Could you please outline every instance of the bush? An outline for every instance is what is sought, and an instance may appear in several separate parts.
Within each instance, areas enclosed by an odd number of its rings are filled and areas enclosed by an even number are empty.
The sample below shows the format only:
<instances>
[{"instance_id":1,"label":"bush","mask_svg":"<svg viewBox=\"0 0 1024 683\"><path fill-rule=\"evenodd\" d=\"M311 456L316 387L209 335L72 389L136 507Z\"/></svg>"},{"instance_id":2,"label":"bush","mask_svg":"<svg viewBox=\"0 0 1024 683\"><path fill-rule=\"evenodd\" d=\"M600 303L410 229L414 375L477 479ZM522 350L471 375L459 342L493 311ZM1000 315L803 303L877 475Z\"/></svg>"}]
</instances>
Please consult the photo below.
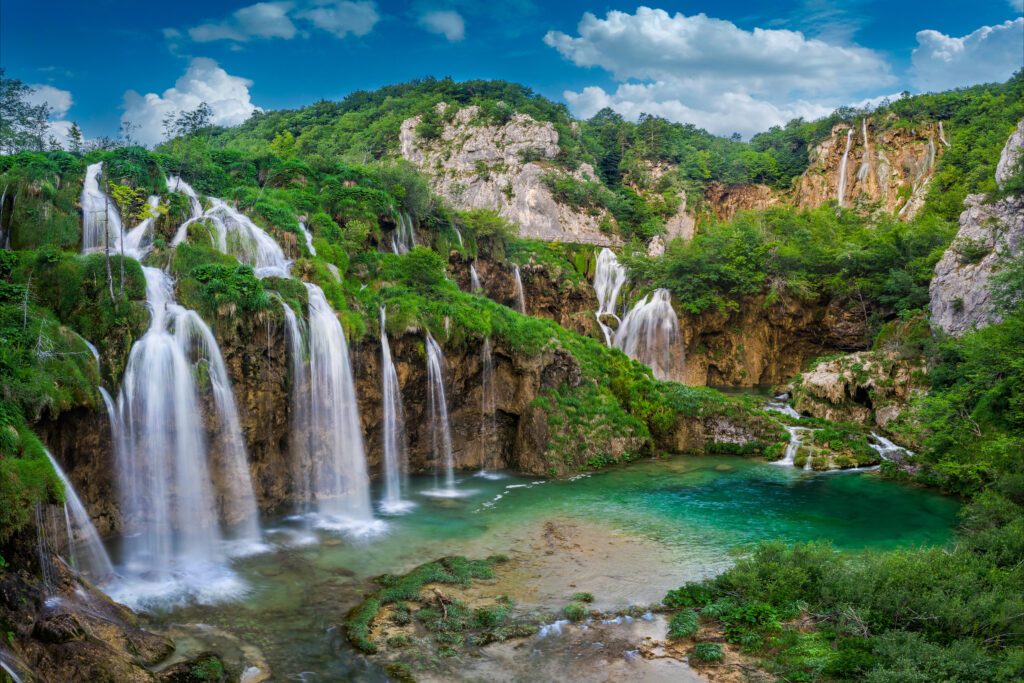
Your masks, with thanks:
<instances>
[{"instance_id":1,"label":"bush","mask_svg":"<svg viewBox=\"0 0 1024 683\"><path fill-rule=\"evenodd\" d=\"M721 645L714 643L697 643L690 651L689 656L691 659L699 662L715 663L723 661L724 656Z\"/></svg>"},{"instance_id":2,"label":"bush","mask_svg":"<svg viewBox=\"0 0 1024 683\"><path fill-rule=\"evenodd\" d=\"M670 621L668 631L668 638L675 639L690 638L697 633L699 626L699 619L697 613L691 610L687 610L675 614Z\"/></svg>"},{"instance_id":3,"label":"bush","mask_svg":"<svg viewBox=\"0 0 1024 683\"><path fill-rule=\"evenodd\" d=\"M576 622L582 621L588 616L589 612L587 608L584 604L577 602L571 602L563 608L563 613L565 617L571 621Z\"/></svg>"}]
</instances>

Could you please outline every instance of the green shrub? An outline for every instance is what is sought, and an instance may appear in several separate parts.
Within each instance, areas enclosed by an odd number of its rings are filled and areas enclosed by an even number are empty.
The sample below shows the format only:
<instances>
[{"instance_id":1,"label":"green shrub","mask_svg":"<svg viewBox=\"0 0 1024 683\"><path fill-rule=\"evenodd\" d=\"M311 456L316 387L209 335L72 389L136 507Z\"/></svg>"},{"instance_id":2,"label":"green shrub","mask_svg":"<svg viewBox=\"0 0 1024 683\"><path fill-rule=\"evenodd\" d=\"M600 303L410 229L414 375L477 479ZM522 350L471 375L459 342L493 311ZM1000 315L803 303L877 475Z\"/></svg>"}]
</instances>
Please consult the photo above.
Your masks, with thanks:
<instances>
[{"instance_id":1,"label":"green shrub","mask_svg":"<svg viewBox=\"0 0 1024 683\"><path fill-rule=\"evenodd\" d=\"M584 604L577 602L571 602L563 608L563 615L571 621L576 622L583 621L588 616L589 611Z\"/></svg>"},{"instance_id":2,"label":"green shrub","mask_svg":"<svg viewBox=\"0 0 1024 683\"><path fill-rule=\"evenodd\" d=\"M671 639L676 639L689 638L693 636L697 633L699 626L699 619L696 612L689 610L685 610L674 615L669 623L668 636Z\"/></svg>"},{"instance_id":3,"label":"green shrub","mask_svg":"<svg viewBox=\"0 0 1024 683\"><path fill-rule=\"evenodd\" d=\"M693 660L700 662L714 663L721 662L724 657L723 651L721 645L716 643L698 643L689 651L689 657Z\"/></svg>"}]
</instances>

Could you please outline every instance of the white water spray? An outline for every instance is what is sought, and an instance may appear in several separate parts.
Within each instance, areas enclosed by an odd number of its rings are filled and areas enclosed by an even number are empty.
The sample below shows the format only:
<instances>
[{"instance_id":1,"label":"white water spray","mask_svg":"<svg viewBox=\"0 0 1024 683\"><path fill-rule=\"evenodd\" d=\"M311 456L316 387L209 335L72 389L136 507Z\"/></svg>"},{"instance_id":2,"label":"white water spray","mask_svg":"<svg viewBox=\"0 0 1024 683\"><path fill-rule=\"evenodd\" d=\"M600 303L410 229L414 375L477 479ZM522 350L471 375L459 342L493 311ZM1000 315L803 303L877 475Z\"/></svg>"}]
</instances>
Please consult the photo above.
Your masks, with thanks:
<instances>
[{"instance_id":1,"label":"white water spray","mask_svg":"<svg viewBox=\"0 0 1024 683\"><path fill-rule=\"evenodd\" d=\"M519 265L514 265L514 270L515 292L517 303L517 310L522 314L526 315L526 305L524 289L521 277L520 269Z\"/></svg>"},{"instance_id":2,"label":"white water spray","mask_svg":"<svg viewBox=\"0 0 1024 683\"><path fill-rule=\"evenodd\" d=\"M657 379L671 379L673 372L673 356L682 350L676 348L680 339L678 318L671 304L671 295L667 289L657 289L637 302L623 320L615 336L614 345L632 358L649 366Z\"/></svg>"},{"instance_id":3,"label":"white water spray","mask_svg":"<svg viewBox=\"0 0 1024 683\"><path fill-rule=\"evenodd\" d=\"M412 504L402 498L402 489L406 486L407 470L406 436L404 424L404 413L398 376L392 358L389 341L386 330L386 307L380 306L380 342L381 346L383 414L382 428L385 484L385 494L380 506L384 513L394 514L408 511Z\"/></svg>"},{"instance_id":4,"label":"white water spray","mask_svg":"<svg viewBox=\"0 0 1024 683\"><path fill-rule=\"evenodd\" d=\"M603 316L610 315L620 322L615 310L617 301L621 290L627 280L626 268L618 262L615 254L609 248L603 248L599 254L597 259L594 283L594 287L598 302L598 308L596 312L596 318L608 346L613 346L614 336L614 330L603 322Z\"/></svg>"},{"instance_id":5,"label":"white water spray","mask_svg":"<svg viewBox=\"0 0 1024 683\"><path fill-rule=\"evenodd\" d=\"M312 256L316 256L317 253L312 240L312 235L303 221L299 221L299 227L303 235L308 250Z\"/></svg>"},{"instance_id":6,"label":"white water spray","mask_svg":"<svg viewBox=\"0 0 1024 683\"><path fill-rule=\"evenodd\" d=\"M64 485L64 508L69 554L72 566L85 574L95 583L100 583L112 577L114 573L112 563L87 511L76 492L71 482L49 450L44 450L58 477Z\"/></svg>"},{"instance_id":7,"label":"white water spray","mask_svg":"<svg viewBox=\"0 0 1024 683\"><path fill-rule=\"evenodd\" d=\"M483 289L479 276L475 268L475 264L470 264L469 268L471 281L471 289L472 293L482 293Z\"/></svg>"},{"instance_id":8,"label":"white water spray","mask_svg":"<svg viewBox=\"0 0 1024 683\"><path fill-rule=\"evenodd\" d=\"M431 334L427 332L425 342L427 358L429 406L432 454L435 462L436 471L440 472L443 466L444 478L444 487L437 486L431 494L440 496L451 497L457 495L455 487L454 462L448 410L444 385L444 360L443 353Z\"/></svg>"},{"instance_id":9,"label":"white water spray","mask_svg":"<svg viewBox=\"0 0 1024 683\"><path fill-rule=\"evenodd\" d=\"M416 246L415 234L412 219L409 215L401 211L398 215L398 221L392 239L392 249L395 254L401 255L406 253Z\"/></svg>"},{"instance_id":10,"label":"white water spray","mask_svg":"<svg viewBox=\"0 0 1024 683\"><path fill-rule=\"evenodd\" d=\"M111 254L119 252L122 226L120 214L114 201L100 189L99 180L103 165L101 161L87 166L81 199L81 204L83 215L83 252L102 251L109 248Z\"/></svg>"},{"instance_id":11,"label":"white water spray","mask_svg":"<svg viewBox=\"0 0 1024 683\"><path fill-rule=\"evenodd\" d=\"M847 169L847 162L853 138L854 130L852 127L848 129L845 150L840 163L837 197L838 206L842 208L846 189Z\"/></svg>"}]
</instances>

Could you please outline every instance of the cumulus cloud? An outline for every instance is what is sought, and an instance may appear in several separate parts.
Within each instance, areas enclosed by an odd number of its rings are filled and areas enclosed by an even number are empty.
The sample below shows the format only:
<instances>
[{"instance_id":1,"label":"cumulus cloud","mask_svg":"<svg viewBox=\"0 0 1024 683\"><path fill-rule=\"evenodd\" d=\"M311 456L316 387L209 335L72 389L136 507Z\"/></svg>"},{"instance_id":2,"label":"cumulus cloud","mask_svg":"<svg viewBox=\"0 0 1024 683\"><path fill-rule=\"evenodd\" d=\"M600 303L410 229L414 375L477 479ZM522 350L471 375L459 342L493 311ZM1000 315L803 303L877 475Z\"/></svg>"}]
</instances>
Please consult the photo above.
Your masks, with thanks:
<instances>
[{"instance_id":1,"label":"cumulus cloud","mask_svg":"<svg viewBox=\"0 0 1024 683\"><path fill-rule=\"evenodd\" d=\"M690 16L640 6L633 15L613 10L602 19L586 12L577 27L577 37L550 30L543 41L578 66L604 68L620 84L610 93L597 86L563 94L579 115L589 115L606 105L629 117L645 112L699 125L724 135L736 131L747 134L783 123L794 116L821 116L839 105L894 82L889 65L877 52L853 45L841 45L807 37L798 31L763 29L744 30L729 22L701 14Z\"/></svg>"},{"instance_id":2,"label":"cumulus cloud","mask_svg":"<svg viewBox=\"0 0 1024 683\"><path fill-rule=\"evenodd\" d=\"M141 95L131 90L124 94L124 112L121 118L122 123L129 122L137 127L133 135L140 143L151 146L163 140L163 120L168 116L195 109L204 102L212 109L212 122L217 125L231 126L240 124L260 109L252 103L249 88L252 84L250 80L229 74L212 59L194 57L185 73L178 79L173 87L164 91L162 95L151 93Z\"/></svg>"},{"instance_id":3,"label":"cumulus cloud","mask_svg":"<svg viewBox=\"0 0 1024 683\"><path fill-rule=\"evenodd\" d=\"M33 90L25 99L34 106L45 104L49 105L51 116L59 119L66 115L73 103L73 98L69 91L59 89L49 85L41 84L35 84L28 86Z\"/></svg>"},{"instance_id":4,"label":"cumulus cloud","mask_svg":"<svg viewBox=\"0 0 1024 683\"><path fill-rule=\"evenodd\" d=\"M315 7L302 12L298 15L309 20L315 27L333 34L340 38L344 38L348 35L361 36L367 35L381 19L374 2L365 0L334 0L326 1L320 0Z\"/></svg>"},{"instance_id":5,"label":"cumulus cloud","mask_svg":"<svg viewBox=\"0 0 1024 683\"><path fill-rule=\"evenodd\" d=\"M260 2L237 10L226 20L218 22L207 22L189 30L189 37L196 42L208 42L220 40L246 41L252 38L273 38L292 39L298 31L287 13L295 7L293 2Z\"/></svg>"},{"instance_id":6,"label":"cumulus cloud","mask_svg":"<svg viewBox=\"0 0 1024 683\"><path fill-rule=\"evenodd\" d=\"M431 11L420 16L418 23L428 31L442 35L449 41L461 41L465 35L465 23L463 17L456 11Z\"/></svg>"},{"instance_id":7,"label":"cumulus cloud","mask_svg":"<svg viewBox=\"0 0 1024 683\"><path fill-rule=\"evenodd\" d=\"M255 39L280 39L289 40L299 35L306 35L308 31L300 31L295 22L304 22L304 29L319 29L343 38L348 35L363 36L370 32L380 19L375 3L371 0L304 0L300 2L261 2L238 9L224 20L211 20L189 29L188 34L193 42L231 41L235 45ZM182 34L175 29L164 29L165 38L173 45Z\"/></svg>"},{"instance_id":8,"label":"cumulus cloud","mask_svg":"<svg viewBox=\"0 0 1024 683\"><path fill-rule=\"evenodd\" d=\"M992 26L984 26L963 37L953 37L934 30L919 31L916 36L918 43L912 54L911 80L914 86L924 91L936 91L980 83L1004 81L1022 66L1022 56L1024 52L1024 17Z\"/></svg>"}]
</instances>

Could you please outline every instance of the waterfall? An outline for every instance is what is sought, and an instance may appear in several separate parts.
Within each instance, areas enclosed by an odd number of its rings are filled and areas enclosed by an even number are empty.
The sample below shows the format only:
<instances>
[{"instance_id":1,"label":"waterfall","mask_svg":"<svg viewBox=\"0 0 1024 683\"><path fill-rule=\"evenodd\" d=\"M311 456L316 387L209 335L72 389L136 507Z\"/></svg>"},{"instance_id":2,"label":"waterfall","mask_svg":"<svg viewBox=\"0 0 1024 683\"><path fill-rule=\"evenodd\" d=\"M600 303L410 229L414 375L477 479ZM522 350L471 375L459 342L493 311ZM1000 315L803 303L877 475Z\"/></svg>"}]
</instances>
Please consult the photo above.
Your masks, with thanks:
<instances>
[{"instance_id":1,"label":"waterfall","mask_svg":"<svg viewBox=\"0 0 1024 683\"><path fill-rule=\"evenodd\" d=\"M398 223L392 237L392 251L396 254L404 254L416 246L415 233L411 217L403 211L398 214Z\"/></svg>"},{"instance_id":2,"label":"waterfall","mask_svg":"<svg viewBox=\"0 0 1024 683\"><path fill-rule=\"evenodd\" d=\"M6 661L8 657L5 650L0 649L0 672L2 672L11 679L12 683L23 683L23 679L15 672L13 662L9 663Z\"/></svg>"},{"instance_id":3,"label":"waterfall","mask_svg":"<svg viewBox=\"0 0 1024 683\"><path fill-rule=\"evenodd\" d=\"M464 242L462 234L460 230L454 222L455 221L450 221L450 226L454 231L460 248L464 248Z\"/></svg>"},{"instance_id":4,"label":"waterfall","mask_svg":"<svg viewBox=\"0 0 1024 683\"><path fill-rule=\"evenodd\" d=\"M81 204L83 215L83 253L108 249L112 253L118 252L122 229L120 214L114 202L99 188L99 177L102 172L102 161L88 166L81 196Z\"/></svg>"},{"instance_id":5,"label":"waterfall","mask_svg":"<svg viewBox=\"0 0 1024 683\"><path fill-rule=\"evenodd\" d=\"M166 183L169 191L174 192L181 192L189 199L190 207L190 221L201 217L203 211L202 206L197 194L190 184L186 182L178 176L167 176ZM182 241L175 236L176 243Z\"/></svg>"},{"instance_id":6,"label":"waterfall","mask_svg":"<svg viewBox=\"0 0 1024 683\"><path fill-rule=\"evenodd\" d=\"M852 142L853 134L852 126L848 131L845 150L840 163L837 200L839 208L843 206L846 184L847 168L847 162Z\"/></svg>"},{"instance_id":7,"label":"waterfall","mask_svg":"<svg viewBox=\"0 0 1024 683\"><path fill-rule=\"evenodd\" d=\"M116 439L122 508L127 534L124 551L127 574L139 582L113 590L119 600L137 603L181 593L206 601L228 598L245 588L226 566L226 552L208 458L204 424L192 356L205 366L220 416L219 436L225 447L220 469L226 486L225 511L235 521L244 521L243 534L253 534L255 521L238 519L239 514L253 514L256 509L233 402L224 400L231 388L210 330L196 314L175 303L170 276L156 268L144 267L147 306L151 317L150 328L131 350L118 403L120 419L111 426L121 432Z\"/></svg>"},{"instance_id":8,"label":"waterfall","mask_svg":"<svg viewBox=\"0 0 1024 683\"><path fill-rule=\"evenodd\" d=\"M64 511L69 553L72 566L87 575L93 582L98 583L110 578L114 573L111 561L85 507L82 503L71 482L49 450L45 449L47 457L64 487Z\"/></svg>"},{"instance_id":9,"label":"waterfall","mask_svg":"<svg viewBox=\"0 0 1024 683\"><path fill-rule=\"evenodd\" d=\"M281 301L286 323L286 333L291 365L291 415L289 455L292 461L292 473L295 484L296 496L307 508L313 502L312 463L310 445L311 440L309 377L305 355L306 347L298 318L289 305Z\"/></svg>"},{"instance_id":10,"label":"waterfall","mask_svg":"<svg viewBox=\"0 0 1024 683\"><path fill-rule=\"evenodd\" d=\"M519 312L525 315L526 313L526 307L525 296L519 265L514 265L515 292L517 300L517 308Z\"/></svg>"},{"instance_id":11,"label":"waterfall","mask_svg":"<svg viewBox=\"0 0 1024 683\"><path fill-rule=\"evenodd\" d=\"M626 268L618 262L615 254L609 248L603 248L598 256L594 281L594 287L598 302L598 308L596 312L596 318L608 346L613 346L614 331L601 320L604 315L610 315L621 323L615 312L615 307L621 290L627 280Z\"/></svg>"},{"instance_id":12,"label":"waterfall","mask_svg":"<svg viewBox=\"0 0 1024 683\"><path fill-rule=\"evenodd\" d=\"M667 289L657 289L637 302L623 320L615 336L614 345L632 358L647 365L653 370L655 377L665 380L671 378L673 367L673 350L680 338L678 318L671 304L671 296Z\"/></svg>"},{"instance_id":13,"label":"waterfall","mask_svg":"<svg viewBox=\"0 0 1024 683\"><path fill-rule=\"evenodd\" d=\"M893 460L897 461L901 460L905 457L914 455L912 452L894 443L888 439L872 431L871 436L875 442L869 442L869 446L876 451L881 459L886 460Z\"/></svg>"},{"instance_id":14,"label":"waterfall","mask_svg":"<svg viewBox=\"0 0 1024 683\"><path fill-rule=\"evenodd\" d=\"M485 456L482 460L481 470L477 475L494 479L497 475L493 471L500 469L502 464L498 452L496 414L496 398L492 344L489 336L484 339L481 352L481 449Z\"/></svg>"},{"instance_id":15,"label":"waterfall","mask_svg":"<svg viewBox=\"0 0 1024 683\"><path fill-rule=\"evenodd\" d=\"M774 462L773 464L784 466L794 466L795 457L802 443L803 435L811 429L803 427L785 426L785 430L789 433L790 438L782 459ZM808 464L810 460L808 457Z\"/></svg>"},{"instance_id":16,"label":"waterfall","mask_svg":"<svg viewBox=\"0 0 1024 683\"><path fill-rule=\"evenodd\" d=\"M472 293L482 293L483 289L480 279L474 264L470 264L469 268L471 281L471 289Z\"/></svg>"},{"instance_id":17,"label":"waterfall","mask_svg":"<svg viewBox=\"0 0 1024 683\"><path fill-rule=\"evenodd\" d=\"M314 247L311 234L304 222L299 221L299 227L304 237L307 248L312 256L316 256L317 254L315 247Z\"/></svg>"},{"instance_id":18,"label":"waterfall","mask_svg":"<svg viewBox=\"0 0 1024 683\"><path fill-rule=\"evenodd\" d=\"M322 519L320 525L325 528L363 533L375 530L371 507L369 481L354 383L345 336L336 314L317 285L305 282L309 299L310 423L314 497Z\"/></svg>"},{"instance_id":19,"label":"waterfall","mask_svg":"<svg viewBox=\"0 0 1024 683\"><path fill-rule=\"evenodd\" d=\"M380 306L380 328L383 424L383 432L382 436L384 461L385 493L381 505L382 512L393 514L405 512L411 508L411 503L402 499L402 489L405 483L407 465L406 460L406 437L404 425L404 415L400 387L392 357L386 329L386 307Z\"/></svg>"},{"instance_id":20,"label":"waterfall","mask_svg":"<svg viewBox=\"0 0 1024 683\"><path fill-rule=\"evenodd\" d=\"M438 486L428 494L445 497L453 497L458 495L455 488L454 463L449 418L444 385L444 360L443 353L431 334L427 331L425 342L427 357L429 406L432 453L435 463L435 472L439 472L442 463L444 468L444 488Z\"/></svg>"},{"instance_id":21,"label":"waterfall","mask_svg":"<svg viewBox=\"0 0 1024 683\"><path fill-rule=\"evenodd\" d=\"M940 142L946 147L948 148L951 146L944 134L943 122L940 120L938 124L938 133Z\"/></svg>"},{"instance_id":22,"label":"waterfall","mask_svg":"<svg viewBox=\"0 0 1024 683\"><path fill-rule=\"evenodd\" d=\"M858 171L857 177L858 181L863 182L867 178L871 168L870 153L867 124L866 117L862 119L862 128L863 150L861 161L861 165Z\"/></svg>"}]
</instances>

